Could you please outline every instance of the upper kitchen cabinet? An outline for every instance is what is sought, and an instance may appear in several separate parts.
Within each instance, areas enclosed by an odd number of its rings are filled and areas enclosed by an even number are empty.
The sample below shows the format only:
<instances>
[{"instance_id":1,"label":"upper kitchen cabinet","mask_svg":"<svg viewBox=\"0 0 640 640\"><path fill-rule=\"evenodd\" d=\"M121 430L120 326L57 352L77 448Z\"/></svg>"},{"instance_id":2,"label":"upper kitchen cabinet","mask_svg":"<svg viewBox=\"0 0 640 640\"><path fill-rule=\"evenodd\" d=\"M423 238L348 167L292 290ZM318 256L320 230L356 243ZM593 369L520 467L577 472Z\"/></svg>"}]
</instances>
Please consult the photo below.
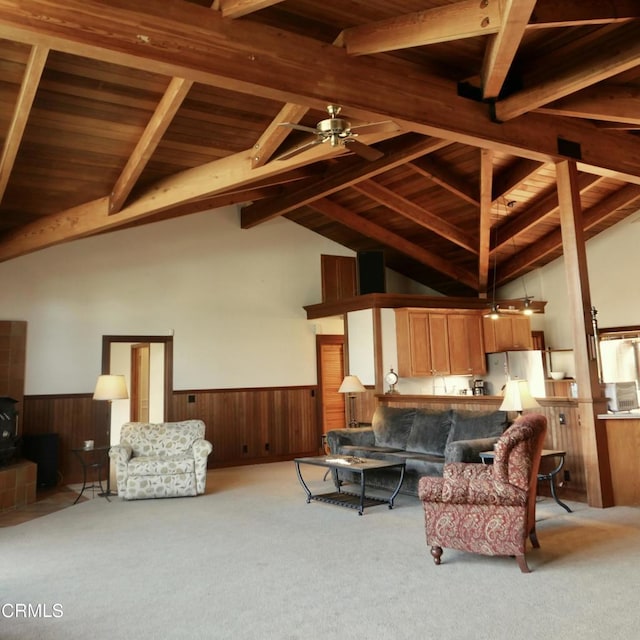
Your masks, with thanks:
<instances>
[{"instance_id":1,"label":"upper kitchen cabinet","mask_svg":"<svg viewBox=\"0 0 640 640\"><path fill-rule=\"evenodd\" d=\"M533 349L533 341L531 333L530 321L527 316L519 315L502 315L497 319L483 318L483 323L484 345L486 353L492 353L505 351L522 350L529 350Z\"/></svg>"},{"instance_id":2,"label":"upper kitchen cabinet","mask_svg":"<svg viewBox=\"0 0 640 640\"><path fill-rule=\"evenodd\" d=\"M449 344L447 315L442 313L408 309L396 309L396 333L397 341L398 373L400 377L419 377L450 374Z\"/></svg>"},{"instance_id":3,"label":"upper kitchen cabinet","mask_svg":"<svg viewBox=\"0 0 640 640\"><path fill-rule=\"evenodd\" d=\"M486 363L483 334L482 316L475 312L468 313L452 313L447 317L449 345L450 371L451 375L482 375L486 373Z\"/></svg>"}]
</instances>

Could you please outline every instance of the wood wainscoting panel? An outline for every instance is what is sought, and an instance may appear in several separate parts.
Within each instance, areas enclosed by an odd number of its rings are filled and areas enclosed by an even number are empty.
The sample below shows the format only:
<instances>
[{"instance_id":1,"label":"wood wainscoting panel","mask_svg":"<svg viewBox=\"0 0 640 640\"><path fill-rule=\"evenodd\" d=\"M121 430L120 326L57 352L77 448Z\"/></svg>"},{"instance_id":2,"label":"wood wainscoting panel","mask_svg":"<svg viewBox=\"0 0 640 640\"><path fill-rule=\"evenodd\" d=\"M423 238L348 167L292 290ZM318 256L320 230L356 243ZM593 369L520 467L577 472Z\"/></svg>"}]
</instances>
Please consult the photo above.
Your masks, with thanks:
<instances>
[{"instance_id":1,"label":"wood wainscoting panel","mask_svg":"<svg viewBox=\"0 0 640 640\"><path fill-rule=\"evenodd\" d=\"M209 459L209 466L229 466L290 459L304 455L319 455L321 448L321 431L317 417L317 387L298 387L212 390L194 390L174 392L172 399L171 414L175 420L188 419L202 419L206 425L206 438L214 444L214 450Z\"/></svg>"},{"instance_id":2,"label":"wood wainscoting panel","mask_svg":"<svg viewBox=\"0 0 640 640\"><path fill-rule=\"evenodd\" d=\"M73 448L81 447L84 440L94 440L96 446L108 445L108 427L109 407L107 402L94 401L91 394L66 394L68 395L25 396L21 422L21 435L36 435L54 433L58 435L58 475L60 484L73 484L82 482L82 468L72 452Z\"/></svg>"}]
</instances>

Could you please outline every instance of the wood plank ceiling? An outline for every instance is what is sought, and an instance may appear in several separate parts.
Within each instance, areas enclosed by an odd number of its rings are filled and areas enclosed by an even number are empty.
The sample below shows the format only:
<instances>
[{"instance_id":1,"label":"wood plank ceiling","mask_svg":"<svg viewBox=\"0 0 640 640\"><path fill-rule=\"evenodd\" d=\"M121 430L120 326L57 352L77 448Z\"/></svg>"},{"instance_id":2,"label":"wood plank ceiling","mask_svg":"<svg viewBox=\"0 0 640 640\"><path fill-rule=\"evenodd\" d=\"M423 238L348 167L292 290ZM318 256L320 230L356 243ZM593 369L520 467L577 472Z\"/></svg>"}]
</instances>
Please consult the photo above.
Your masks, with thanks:
<instances>
[{"instance_id":1,"label":"wood plank ceiling","mask_svg":"<svg viewBox=\"0 0 640 640\"><path fill-rule=\"evenodd\" d=\"M569 158L578 164L586 238L593 236L637 211L640 205L640 2L623 0L401 0L391 3L384 0L162 0L0 0L0 260L7 260L66 241L235 203L242 205L241 224L247 230L281 215L354 250L383 250L389 267L447 295L486 297L493 284L505 284L562 255L554 162ZM328 117L329 104L342 106L338 119L349 121L359 137L350 139L341 120L333 141L308 132Z\"/></svg>"}]
</instances>

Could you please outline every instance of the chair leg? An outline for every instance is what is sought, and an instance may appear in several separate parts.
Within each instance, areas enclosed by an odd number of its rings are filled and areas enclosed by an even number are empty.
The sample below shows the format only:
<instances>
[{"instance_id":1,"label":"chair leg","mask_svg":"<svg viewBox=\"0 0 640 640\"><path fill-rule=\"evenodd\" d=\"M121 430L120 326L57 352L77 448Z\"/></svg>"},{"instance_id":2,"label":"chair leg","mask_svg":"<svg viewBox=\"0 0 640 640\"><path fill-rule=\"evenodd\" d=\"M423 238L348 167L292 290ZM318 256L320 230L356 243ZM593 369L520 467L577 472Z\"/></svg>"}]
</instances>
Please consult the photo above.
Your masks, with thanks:
<instances>
[{"instance_id":1,"label":"chair leg","mask_svg":"<svg viewBox=\"0 0 640 640\"><path fill-rule=\"evenodd\" d=\"M535 528L535 527L529 532L529 537L533 547L535 548L539 548L540 546Z\"/></svg>"},{"instance_id":2,"label":"chair leg","mask_svg":"<svg viewBox=\"0 0 640 640\"><path fill-rule=\"evenodd\" d=\"M443 551L443 549L439 546L432 546L430 552L433 558L436 565L440 565L441 563L441 558Z\"/></svg>"},{"instance_id":3,"label":"chair leg","mask_svg":"<svg viewBox=\"0 0 640 640\"><path fill-rule=\"evenodd\" d=\"M526 559L524 554L522 555L517 555L516 558L517 561L519 566L522 573L530 573L530 570L527 564Z\"/></svg>"}]
</instances>

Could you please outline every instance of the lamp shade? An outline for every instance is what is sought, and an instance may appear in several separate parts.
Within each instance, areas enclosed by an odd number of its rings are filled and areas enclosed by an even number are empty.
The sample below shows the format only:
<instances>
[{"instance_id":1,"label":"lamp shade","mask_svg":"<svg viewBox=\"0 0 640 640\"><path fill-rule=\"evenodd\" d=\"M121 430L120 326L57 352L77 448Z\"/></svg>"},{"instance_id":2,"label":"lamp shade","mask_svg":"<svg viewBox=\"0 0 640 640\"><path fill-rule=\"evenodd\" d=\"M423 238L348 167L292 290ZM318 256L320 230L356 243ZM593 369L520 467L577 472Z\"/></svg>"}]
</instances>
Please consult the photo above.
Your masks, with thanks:
<instances>
[{"instance_id":1,"label":"lamp shade","mask_svg":"<svg viewBox=\"0 0 640 640\"><path fill-rule=\"evenodd\" d=\"M109 400L128 399L128 394L124 375L100 375L97 381L93 397L94 400Z\"/></svg>"},{"instance_id":2,"label":"lamp shade","mask_svg":"<svg viewBox=\"0 0 640 640\"><path fill-rule=\"evenodd\" d=\"M499 409L503 411L520 411L536 408L540 406L538 402L531 395L527 380L509 380L506 385L503 402Z\"/></svg>"},{"instance_id":3,"label":"lamp shade","mask_svg":"<svg viewBox=\"0 0 640 640\"><path fill-rule=\"evenodd\" d=\"M367 391L363 385L358 377L354 375L347 375L344 379L338 391L341 393L361 393Z\"/></svg>"}]
</instances>

